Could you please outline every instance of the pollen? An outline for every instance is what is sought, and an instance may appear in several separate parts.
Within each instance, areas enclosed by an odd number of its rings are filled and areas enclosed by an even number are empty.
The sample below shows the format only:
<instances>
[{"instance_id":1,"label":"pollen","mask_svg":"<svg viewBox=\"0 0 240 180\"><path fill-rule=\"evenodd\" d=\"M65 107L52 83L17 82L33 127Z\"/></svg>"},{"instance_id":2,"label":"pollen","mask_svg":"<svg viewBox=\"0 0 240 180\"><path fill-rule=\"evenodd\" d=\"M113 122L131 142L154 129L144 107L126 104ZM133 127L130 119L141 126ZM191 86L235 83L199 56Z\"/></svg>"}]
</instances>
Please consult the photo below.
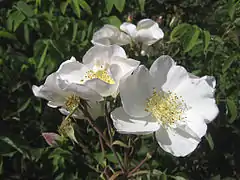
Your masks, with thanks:
<instances>
[{"instance_id":1,"label":"pollen","mask_svg":"<svg viewBox=\"0 0 240 180\"><path fill-rule=\"evenodd\" d=\"M169 91L167 92L159 91L158 93L155 88L151 97L147 99L145 109L145 111L150 112L154 118L155 118L159 121L164 125L171 125L175 123L177 121L183 120L186 118L183 116L184 112L188 109L182 97L178 97L175 93Z\"/></svg>"},{"instance_id":2,"label":"pollen","mask_svg":"<svg viewBox=\"0 0 240 180\"><path fill-rule=\"evenodd\" d=\"M88 79L93 79L97 78L109 84L115 84L115 82L112 77L108 74L106 70L99 70L95 72L93 70L89 70L91 71L88 71L86 75Z\"/></svg>"},{"instance_id":3,"label":"pollen","mask_svg":"<svg viewBox=\"0 0 240 180\"><path fill-rule=\"evenodd\" d=\"M68 96L65 102L65 107L66 105L67 110L71 111L71 110L80 104L80 98L78 96L74 95L69 95L71 96Z\"/></svg>"}]
</instances>

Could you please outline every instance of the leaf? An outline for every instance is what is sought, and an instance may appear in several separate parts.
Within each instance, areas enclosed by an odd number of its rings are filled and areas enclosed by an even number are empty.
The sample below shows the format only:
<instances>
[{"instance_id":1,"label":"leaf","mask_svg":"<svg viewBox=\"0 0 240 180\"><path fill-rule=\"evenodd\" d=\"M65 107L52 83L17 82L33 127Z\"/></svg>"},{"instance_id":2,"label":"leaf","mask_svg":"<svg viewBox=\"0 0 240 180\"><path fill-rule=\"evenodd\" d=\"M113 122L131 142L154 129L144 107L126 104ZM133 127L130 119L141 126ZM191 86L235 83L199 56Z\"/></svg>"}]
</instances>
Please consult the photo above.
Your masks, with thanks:
<instances>
[{"instance_id":1,"label":"leaf","mask_svg":"<svg viewBox=\"0 0 240 180\"><path fill-rule=\"evenodd\" d=\"M109 179L110 180L116 180L118 176L120 176L122 173L123 175L122 171L118 171L114 173Z\"/></svg>"},{"instance_id":2,"label":"leaf","mask_svg":"<svg viewBox=\"0 0 240 180\"><path fill-rule=\"evenodd\" d=\"M125 6L125 0L112 0L114 1L114 5L119 12L121 13L123 10Z\"/></svg>"},{"instance_id":3,"label":"leaf","mask_svg":"<svg viewBox=\"0 0 240 180\"><path fill-rule=\"evenodd\" d=\"M229 123L233 123L236 119L238 114L237 107L235 103L232 99L228 98L227 99L227 105L229 113L227 114L230 114L230 119L228 121Z\"/></svg>"},{"instance_id":4,"label":"leaf","mask_svg":"<svg viewBox=\"0 0 240 180\"><path fill-rule=\"evenodd\" d=\"M147 0L138 0L139 5L140 7L140 11L143 12L144 12L145 2Z\"/></svg>"},{"instance_id":5,"label":"leaf","mask_svg":"<svg viewBox=\"0 0 240 180\"><path fill-rule=\"evenodd\" d=\"M186 180L184 177L178 176L173 177L175 176L171 176L173 179L178 180Z\"/></svg>"},{"instance_id":6,"label":"leaf","mask_svg":"<svg viewBox=\"0 0 240 180\"><path fill-rule=\"evenodd\" d=\"M71 42L74 42L76 38L78 27L78 23L74 21L73 22L73 31L72 38Z\"/></svg>"},{"instance_id":7,"label":"leaf","mask_svg":"<svg viewBox=\"0 0 240 180\"><path fill-rule=\"evenodd\" d=\"M120 27L121 23L122 23L119 19L119 18L115 16L112 16L108 17L108 23L117 27Z\"/></svg>"},{"instance_id":8,"label":"leaf","mask_svg":"<svg viewBox=\"0 0 240 180\"><path fill-rule=\"evenodd\" d=\"M1 135L0 140L6 143L15 149L22 154L24 154L24 151L23 153L22 149L19 148L18 145L15 144L11 139L7 137L2 136Z\"/></svg>"},{"instance_id":9,"label":"leaf","mask_svg":"<svg viewBox=\"0 0 240 180\"><path fill-rule=\"evenodd\" d=\"M113 142L112 145L118 145L122 147L128 148L130 147L121 141L117 140Z\"/></svg>"},{"instance_id":10,"label":"leaf","mask_svg":"<svg viewBox=\"0 0 240 180\"><path fill-rule=\"evenodd\" d=\"M222 72L226 72L230 67L233 62L239 58L239 54L236 54L232 55L228 58L227 59L224 63L222 70Z\"/></svg>"},{"instance_id":11,"label":"leaf","mask_svg":"<svg viewBox=\"0 0 240 180\"><path fill-rule=\"evenodd\" d=\"M17 6L18 9L24 14L28 17L32 17L34 14L34 12L31 6L30 6L24 2L22 1L18 1Z\"/></svg>"},{"instance_id":12,"label":"leaf","mask_svg":"<svg viewBox=\"0 0 240 180\"><path fill-rule=\"evenodd\" d=\"M219 174L215 176L210 178L210 180L221 180L221 176Z\"/></svg>"},{"instance_id":13,"label":"leaf","mask_svg":"<svg viewBox=\"0 0 240 180\"><path fill-rule=\"evenodd\" d=\"M207 139L210 149L213 150L214 148L214 143L212 139L212 137L210 133L207 133L205 136L206 140Z\"/></svg>"},{"instance_id":14,"label":"leaf","mask_svg":"<svg viewBox=\"0 0 240 180\"><path fill-rule=\"evenodd\" d=\"M167 180L167 176L164 172L161 176L161 180Z\"/></svg>"},{"instance_id":15,"label":"leaf","mask_svg":"<svg viewBox=\"0 0 240 180\"><path fill-rule=\"evenodd\" d=\"M45 60L45 59L47 52L49 44L47 43L42 54L38 65L38 69L40 69L42 66Z\"/></svg>"},{"instance_id":16,"label":"leaf","mask_svg":"<svg viewBox=\"0 0 240 180\"><path fill-rule=\"evenodd\" d=\"M15 40L17 40L16 36L13 34L6 31L0 31L0 38L5 38Z\"/></svg>"},{"instance_id":17,"label":"leaf","mask_svg":"<svg viewBox=\"0 0 240 180\"><path fill-rule=\"evenodd\" d=\"M69 6L69 1L68 0L64 2L61 2L60 7L61 13L64 15L66 11L68 4Z\"/></svg>"},{"instance_id":18,"label":"leaf","mask_svg":"<svg viewBox=\"0 0 240 180\"><path fill-rule=\"evenodd\" d=\"M80 9L78 0L72 0L71 2L71 6L74 12L79 19L80 17Z\"/></svg>"},{"instance_id":19,"label":"leaf","mask_svg":"<svg viewBox=\"0 0 240 180\"><path fill-rule=\"evenodd\" d=\"M203 31L204 37L204 51L206 51L209 45L210 39L210 35L209 31L204 31L206 30Z\"/></svg>"},{"instance_id":20,"label":"leaf","mask_svg":"<svg viewBox=\"0 0 240 180\"><path fill-rule=\"evenodd\" d=\"M184 47L184 52L187 52L191 50L196 44L198 40L198 38L200 34L200 29L196 26L194 24L193 28L192 35L189 35L188 38L187 37L184 41L184 45L183 43Z\"/></svg>"},{"instance_id":21,"label":"leaf","mask_svg":"<svg viewBox=\"0 0 240 180\"><path fill-rule=\"evenodd\" d=\"M29 35L29 28L27 24L24 24L24 36L25 40L28 45L30 44Z\"/></svg>"},{"instance_id":22,"label":"leaf","mask_svg":"<svg viewBox=\"0 0 240 180\"><path fill-rule=\"evenodd\" d=\"M25 19L26 17L19 11L15 11L9 15L7 22L7 26L9 30L15 32L20 25Z\"/></svg>"},{"instance_id":23,"label":"leaf","mask_svg":"<svg viewBox=\"0 0 240 180\"><path fill-rule=\"evenodd\" d=\"M16 111L19 113L25 110L26 110L29 105L31 101L31 98L30 98Z\"/></svg>"},{"instance_id":24,"label":"leaf","mask_svg":"<svg viewBox=\"0 0 240 180\"><path fill-rule=\"evenodd\" d=\"M92 15L91 7L89 6L85 0L79 0L79 4L82 8L84 10L90 15Z\"/></svg>"},{"instance_id":25,"label":"leaf","mask_svg":"<svg viewBox=\"0 0 240 180\"><path fill-rule=\"evenodd\" d=\"M106 154L105 157L111 162L117 164L118 162L118 161L114 154L112 153L108 153L110 154Z\"/></svg>"},{"instance_id":26,"label":"leaf","mask_svg":"<svg viewBox=\"0 0 240 180\"><path fill-rule=\"evenodd\" d=\"M240 27L240 18L236 18L234 22L236 26Z\"/></svg>"},{"instance_id":27,"label":"leaf","mask_svg":"<svg viewBox=\"0 0 240 180\"><path fill-rule=\"evenodd\" d=\"M228 3L228 14L231 20L233 20L236 8L236 4L234 2L236 1L232 0L229 0Z\"/></svg>"},{"instance_id":28,"label":"leaf","mask_svg":"<svg viewBox=\"0 0 240 180\"><path fill-rule=\"evenodd\" d=\"M170 35L170 39L171 41L177 38L178 38L182 37L185 33L191 29L191 26L189 24L185 23L181 24L180 24L174 28Z\"/></svg>"},{"instance_id":29,"label":"leaf","mask_svg":"<svg viewBox=\"0 0 240 180\"><path fill-rule=\"evenodd\" d=\"M108 13L109 15L112 10L114 3L114 1L112 0L105 0L105 4L107 11L107 15Z\"/></svg>"},{"instance_id":30,"label":"leaf","mask_svg":"<svg viewBox=\"0 0 240 180\"><path fill-rule=\"evenodd\" d=\"M99 164L104 165L105 162L103 161L105 160L104 157L104 153L102 152L98 153L96 153L95 152L94 157L98 162Z\"/></svg>"}]
</instances>

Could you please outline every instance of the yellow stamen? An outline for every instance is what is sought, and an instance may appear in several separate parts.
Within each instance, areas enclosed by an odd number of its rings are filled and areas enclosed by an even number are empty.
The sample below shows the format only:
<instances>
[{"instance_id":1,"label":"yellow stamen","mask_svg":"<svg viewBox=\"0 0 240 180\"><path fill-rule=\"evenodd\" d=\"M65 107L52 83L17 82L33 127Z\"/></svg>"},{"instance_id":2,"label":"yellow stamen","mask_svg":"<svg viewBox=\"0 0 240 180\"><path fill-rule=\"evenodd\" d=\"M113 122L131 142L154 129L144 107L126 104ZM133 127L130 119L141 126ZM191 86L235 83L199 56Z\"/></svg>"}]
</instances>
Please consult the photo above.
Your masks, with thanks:
<instances>
[{"instance_id":1,"label":"yellow stamen","mask_svg":"<svg viewBox=\"0 0 240 180\"><path fill-rule=\"evenodd\" d=\"M96 72L92 71L94 70L89 70L91 71L88 71L86 75L88 79L92 79L97 78L109 84L115 84L115 82L107 72L106 70L99 70Z\"/></svg>"},{"instance_id":2,"label":"yellow stamen","mask_svg":"<svg viewBox=\"0 0 240 180\"><path fill-rule=\"evenodd\" d=\"M70 95L65 102L65 107L66 105L67 110L71 111L71 110L80 104L80 98L78 96L74 95Z\"/></svg>"},{"instance_id":3,"label":"yellow stamen","mask_svg":"<svg viewBox=\"0 0 240 180\"><path fill-rule=\"evenodd\" d=\"M150 112L151 112L153 117L162 122L163 125L169 125L173 124L177 121L184 119L183 115L187 108L187 107L185 103L182 98L183 97L178 97L176 94L169 91L170 92L164 92L162 91L158 92L157 93L155 88L151 97L147 99L145 111Z\"/></svg>"}]
</instances>

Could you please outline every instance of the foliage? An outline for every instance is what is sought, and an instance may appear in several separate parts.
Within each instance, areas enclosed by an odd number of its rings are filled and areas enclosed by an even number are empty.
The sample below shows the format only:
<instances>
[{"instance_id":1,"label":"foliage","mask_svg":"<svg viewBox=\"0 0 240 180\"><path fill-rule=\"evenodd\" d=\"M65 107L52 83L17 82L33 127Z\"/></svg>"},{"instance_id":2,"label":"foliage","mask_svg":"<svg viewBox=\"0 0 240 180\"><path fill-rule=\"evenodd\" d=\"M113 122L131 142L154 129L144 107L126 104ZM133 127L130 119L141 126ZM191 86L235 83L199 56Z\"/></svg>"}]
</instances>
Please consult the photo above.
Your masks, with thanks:
<instances>
[{"instance_id":1,"label":"foliage","mask_svg":"<svg viewBox=\"0 0 240 180\"><path fill-rule=\"evenodd\" d=\"M164 40L155 45L151 51L153 58L146 62L142 58L142 62L149 66L155 58L162 54L168 54L196 75L200 76L205 74L214 75L217 79L217 89L216 96L220 112L218 118L211 124L206 137L201 143L196 151L186 158L176 158L162 151L153 140L151 136L132 136L128 138L117 133L112 129L112 134L115 138L114 146L128 169L132 171L145 157L146 161L140 169L132 174L131 179L173 179L177 180L188 179L240 179L240 131L239 112L240 102L239 98L240 60L239 32L240 28L240 0L201 1L197 0L187 0L183 1L171 0L126 0L66 0L62 1L50 0L2 0L0 4L0 66L1 70L0 77L1 118L0 123L0 173L2 179L48 179L52 177L56 179L102 179L107 176L111 179L123 179L117 159L107 147L102 147L97 135L85 121L77 121L78 126L73 126L74 131L78 144L68 139L60 139L58 147L48 147L41 135L42 132L55 132L60 125L63 118L58 111L48 108L45 101L33 97L31 86L35 84L41 84L47 76L57 68L61 62L73 55L80 59L91 46L91 40L93 33L105 23L109 23L118 26L130 15L134 23L146 16L156 20L164 31L165 35ZM100 118L95 122L103 130L107 130L105 122Z\"/></svg>"}]
</instances>

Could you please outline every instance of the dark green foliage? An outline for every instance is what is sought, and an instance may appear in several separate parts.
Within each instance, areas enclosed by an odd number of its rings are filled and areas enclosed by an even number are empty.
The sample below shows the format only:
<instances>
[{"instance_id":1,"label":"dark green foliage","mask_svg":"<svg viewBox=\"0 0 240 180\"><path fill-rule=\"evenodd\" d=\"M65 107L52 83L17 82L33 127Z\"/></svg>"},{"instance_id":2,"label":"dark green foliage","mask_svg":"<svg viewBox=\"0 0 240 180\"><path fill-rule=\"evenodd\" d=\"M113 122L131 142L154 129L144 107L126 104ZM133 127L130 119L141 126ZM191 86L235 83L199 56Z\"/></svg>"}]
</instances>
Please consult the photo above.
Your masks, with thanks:
<instances>
[{"instance_id":1,"label":"dark green foliage","mask_svg":"<svg viewBox=\"0 0 240 180\"><path fill-rule=\"evenodd\" d=\"M98 135L83 121L77 121L79 129L74 129L79 143L73 143L68 139L62 139L58 148L48 147L41 135L42 132L56 132L62 121L63 117L59 112L46 106L46 101L34 97L31 88L33 84L40 85L48 75L54 71L65 60L74 55L79 61L91 45L92 34L106 22L118 26L127 19L128 14L132 15L134 23L143 18L147 17L158 21L165 34L165 38L153 47L152 52L153 57L146 63L146 59L142 59L143 63L149 65L161 54L171 55L179 63L198 76L209 75L215 76L217 81L216 99L221 112L215 121L209 125L208 133L199 146L192 154L184 158L175 158L161 150L151 136L132 136L128 139L125 135L113 134L116 140L114 146L130 171L137 166L141 160L146 157L150 159L133 175L132 179L170 179L181 180L185 179L220 180L240 179L240 123L239 119L240 95L240 48L239 44L240 28L240 0L207 0L203 1L194 0L91 0L3 0L0 3L0 124L0 179L20 180L25 179L54 179L58 180L97 179L104 177L103 172L110 175L114 174L115 179L124 179L119 172L119 165L115 157L106 146L102 153ZM107 127L103 119L99 118L96 123L103 130ZM148 153L153 153L151 158Z\"/></svg>"}]
</instances>

